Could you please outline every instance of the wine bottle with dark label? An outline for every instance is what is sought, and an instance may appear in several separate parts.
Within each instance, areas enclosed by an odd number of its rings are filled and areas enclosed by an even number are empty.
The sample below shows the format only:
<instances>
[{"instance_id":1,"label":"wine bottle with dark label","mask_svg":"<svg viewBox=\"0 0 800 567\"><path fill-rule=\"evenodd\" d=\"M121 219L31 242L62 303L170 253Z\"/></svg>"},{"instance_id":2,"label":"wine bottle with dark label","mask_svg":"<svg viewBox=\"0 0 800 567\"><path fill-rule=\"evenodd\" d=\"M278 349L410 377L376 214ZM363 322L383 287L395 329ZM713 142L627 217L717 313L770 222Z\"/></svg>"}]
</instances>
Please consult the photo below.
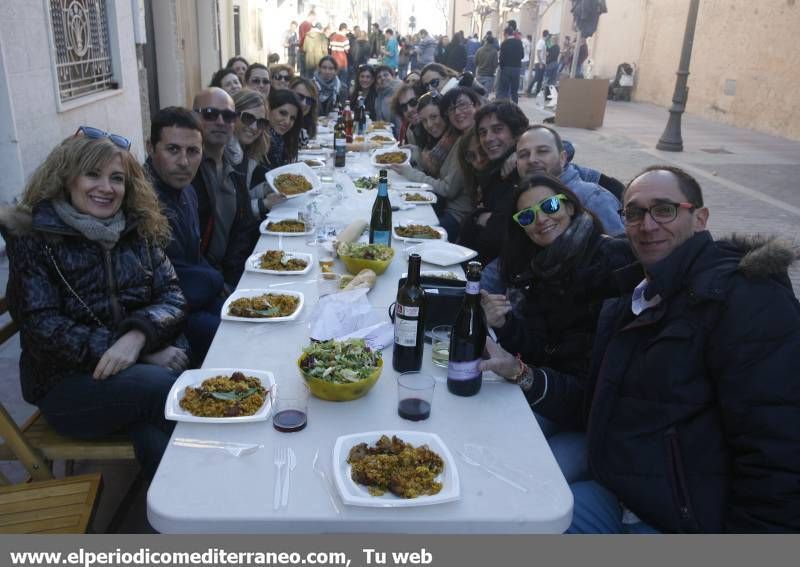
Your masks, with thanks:
<instances>
[{"instance_id":1,"label":"wine bottle with dark label","mask_svg":"<svg viewBox=\"0 0 800 567\"><path fill-rule=\"evenodd\" d=\"M346 159L346 139L343 118L340 114L335 126L334 133L334 166L337 168L345 167Z\"/></svg>"},{"instance_id":2,"label":"wine bottle with dark label","mask_svg":"<svg viewBox=\"0 0 800 567\"><path fill-rule=\"evenodd\" d=\"M448 389L451 393L461 396L472 396L479 392L482 382L482 373L479 367L485 347L487 331L487 325L483 311L480 304L480 287L481 267L480 262L472 262L468 263L466 291L463 304L453 326L450 342L447 384Z\"/></svg>"},{"instance_id":3,"label":"wine bottle with dark label","mask_svg":"<svg viewBox=\"0 0 800 567\"><path fill-rule=\"evenodd\" d=\"M365 105L365 100L363 96L358 97L358 105L357 128L357 135L364 136L366 131L367 111Z\"/></svg>"},{"instance_id":4,"label":"wine bottle with dark label","mask_svg":"<svg viewBox=\"0 0 800 567\"><path fill-rule=\"evenodd\" d=\"M421 256L417 254L413 254L409 257L408 274L405 283L398 290L395 308L394 342L393 355L393 368L399 372L417 371L421 369L424 347L424 331L425 293L420 284L420 276Z\"/></svg>"},{"instance_id":5,"label":"wine bottle with dark label","mask_svg":"<svg viewBox=\"0 0 800 567\"><path fill-rule=\"evenodd\" d=\"M373 205L369 229L369 243L382 244L391 246L392 217L392 210L388 195L388 179L386 170L381 169L379 173L378 194Z\"/></svg>"}]
</instances>

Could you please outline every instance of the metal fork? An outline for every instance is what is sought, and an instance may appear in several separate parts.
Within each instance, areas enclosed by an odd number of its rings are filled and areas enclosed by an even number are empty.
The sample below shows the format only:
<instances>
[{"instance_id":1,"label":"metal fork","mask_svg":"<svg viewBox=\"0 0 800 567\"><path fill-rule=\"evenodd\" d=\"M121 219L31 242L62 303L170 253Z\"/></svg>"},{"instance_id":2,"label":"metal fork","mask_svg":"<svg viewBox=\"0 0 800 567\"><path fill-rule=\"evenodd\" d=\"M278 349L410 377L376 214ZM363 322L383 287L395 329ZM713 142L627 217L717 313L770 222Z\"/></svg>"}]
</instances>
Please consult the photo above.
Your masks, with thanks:
<instances>
[{"instance_id":1,"label":"metal fork","mask_svg":"<svg viewBox=\"0 0 800 567\"><path fill-rule=\"evenodd\" d=\"M273 504L274 510L278 510L280 505L282 470L287 465L288 457L288 452L286 447L275 447L274 456L274 463L276 467L276 476L274 488L274 493Z\"/></svg>"}]
</instances>

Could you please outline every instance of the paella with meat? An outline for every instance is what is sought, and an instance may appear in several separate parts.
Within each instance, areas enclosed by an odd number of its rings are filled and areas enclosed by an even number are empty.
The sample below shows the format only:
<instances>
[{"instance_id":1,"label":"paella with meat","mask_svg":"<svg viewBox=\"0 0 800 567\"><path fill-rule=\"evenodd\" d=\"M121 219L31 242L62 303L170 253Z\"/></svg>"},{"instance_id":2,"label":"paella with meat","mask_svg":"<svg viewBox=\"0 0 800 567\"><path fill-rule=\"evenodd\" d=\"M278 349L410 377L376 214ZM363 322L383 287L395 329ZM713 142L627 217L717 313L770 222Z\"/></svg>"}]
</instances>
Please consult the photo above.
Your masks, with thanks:
<instances>
[{"instance_id":1,"label":"paella with meat","mask_svg":"<svg viewBox=\"0 0 800 567\"><path fill-rule=\"evenodd\" d=\"M235 372L230 376L216 376L205 380L197 387L187 387L179 406L196 417L236 417L253 415L264 405L270 390L265 388L259 379L251 376L247 376L240 372Z\"/></svg>"},{"instance_id":2,"label":"paella with meat","mask_svg":"<svg viewBox=\"0 0 800 567\"><path fill-rule=\"evenodd\" d=\"M278 271L302 271L308 266L308 262L303 259L294 257L280 250L269 250L260 256L258 265L260 269Z\"/></svg>"},{"instance_id":3,"label":"paella with meat","mask_svg":"<svg viewBox=\"0 0 800 567\"><path fill-rule=\"evenodd\" d=\"M228 314L231 316L247 318L268 318L287 317L292 315L298 308L300 300L297 296L281 294L268 293L256 296L239 298L231 302L228 307Z\"/></svg>"},{"instance_id":4,"label":"paella with meat","mask_svg":"<svg viewBox=\"0 0 800 567\"><path fill-rule=\"evenodd\" d=\"M302 175L296 174L286 173L277 176L274 181L274 185L276 190L285 195L289 196L301 194L310 191L313 187L312 183Z\"/></svg>"}]
</instances>

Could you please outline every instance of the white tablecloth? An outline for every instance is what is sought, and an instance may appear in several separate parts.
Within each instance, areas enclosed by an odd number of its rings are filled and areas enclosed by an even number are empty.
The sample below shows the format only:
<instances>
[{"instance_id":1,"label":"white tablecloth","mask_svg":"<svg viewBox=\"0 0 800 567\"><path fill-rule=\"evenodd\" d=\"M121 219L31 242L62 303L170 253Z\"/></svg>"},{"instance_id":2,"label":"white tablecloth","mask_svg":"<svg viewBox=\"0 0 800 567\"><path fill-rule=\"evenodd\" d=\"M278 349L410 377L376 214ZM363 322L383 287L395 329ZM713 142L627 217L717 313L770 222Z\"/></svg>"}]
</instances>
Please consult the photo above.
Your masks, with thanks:
<instances>
[{"instance_id":1,"label":"white tablecloth","mask_svg":"<svg viewBox=\"0 0 800 567\"><path fill-rule=\"evenodd\" d=\"M148 493L148 519L157 530L168 533L216 532L239 533L320 533L343 532L445 533L558 533L566 529L571 521L573 497L518 386L487 378L479 394L468 398L454 396L446 390L446 371L431 364L430 345L426 345L423 369L438 378L430 418L420 422L405 421L397 415L396 375L391 366L391 347L384 350L384 372L374 388L360 400L338 403L309 398L308 426L300 432L285 434L274 430L270 420L247 424L212 424L178 423L173 437L264 445L252 454L235 457L224 451L169 445ZM336 514L322 482L312 469L312 459L317 449L330 477L333 445L339 435L378 430L436 432L452 452L472 443L489 448L498 459L494 470L526 488L526 493L455 457L461 484L461 499L444 504L403 508L370 508L339 505L341 513ZM203 366L271 370L279 387L302 380L295 363L308 341L308 317L317 299L316 279L319 273L315 255L315 268L306 276L271 276L245 272L238 288L292 289L305 293L307 303L301 316L294 322L268 324L222 322ZM343 200L330 212L329 220L344 225L356 218L368 219L376 191L357 191L346 172L339 170L334 177L344 190ZM275 444L292 446L297 456L288 509L273 511L273 488L276 472L273 460ZM396 295L397 281L406 268L401 243L392 263L368 296L376 311L383 314ZM412 210L394 212L395 220L417 219L433 224L436 218L430 206L419 206ZM348 170L376 174L364 153L348 156ZM307 237L281 237L283 249L315 253L315 249L306 245ZM312 196L293 199L273 212L277 216L294 216ZM279 238L262 236L257 251L276 247ZM336 190L334 184L324 185L326 197ZM346 273L338 261L336 271Z\"/></svg>"}]
</instances>

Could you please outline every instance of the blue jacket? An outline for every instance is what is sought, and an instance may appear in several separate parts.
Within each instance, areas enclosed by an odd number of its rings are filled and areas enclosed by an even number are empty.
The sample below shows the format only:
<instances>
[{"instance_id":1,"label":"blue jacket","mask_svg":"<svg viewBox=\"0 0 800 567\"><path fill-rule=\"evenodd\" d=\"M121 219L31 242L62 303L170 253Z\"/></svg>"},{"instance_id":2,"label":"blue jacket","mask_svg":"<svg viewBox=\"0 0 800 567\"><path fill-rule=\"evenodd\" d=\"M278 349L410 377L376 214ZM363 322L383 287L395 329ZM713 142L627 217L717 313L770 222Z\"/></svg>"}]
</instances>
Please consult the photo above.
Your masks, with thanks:
<instances>
[{"instance_id":1,"label":"blue jacket","mask_svg":"<svg viewBox=\"0 0 800 567\"><path fill-rule=\"evenodd\" d=\"M222 274L211 266L200 253L200 236L197 195L191 184L179 190L168 186L157 176L148 158L146 165L162 206L162 211L169 221L172 231L172 238L165 251L177 274L180 286L186 298L189 312L201 310L208 305L214 304L219 297L224 285Z\"/></svg>"},{"instance_id":2,"label":"blue jacket","mask_svg":"<svg viewBox=\"0 0 800 567\"><path fill-rule=\"evenodd\" d=\"M614 195L599 185L582 180L577 169L571 166L566 167L560 176L560 180L574 192L583 206L596 215L603 225L606 233L613 236L624 234L624 227L619 214L620 204Z\"/></svg>"}]
</instances>

